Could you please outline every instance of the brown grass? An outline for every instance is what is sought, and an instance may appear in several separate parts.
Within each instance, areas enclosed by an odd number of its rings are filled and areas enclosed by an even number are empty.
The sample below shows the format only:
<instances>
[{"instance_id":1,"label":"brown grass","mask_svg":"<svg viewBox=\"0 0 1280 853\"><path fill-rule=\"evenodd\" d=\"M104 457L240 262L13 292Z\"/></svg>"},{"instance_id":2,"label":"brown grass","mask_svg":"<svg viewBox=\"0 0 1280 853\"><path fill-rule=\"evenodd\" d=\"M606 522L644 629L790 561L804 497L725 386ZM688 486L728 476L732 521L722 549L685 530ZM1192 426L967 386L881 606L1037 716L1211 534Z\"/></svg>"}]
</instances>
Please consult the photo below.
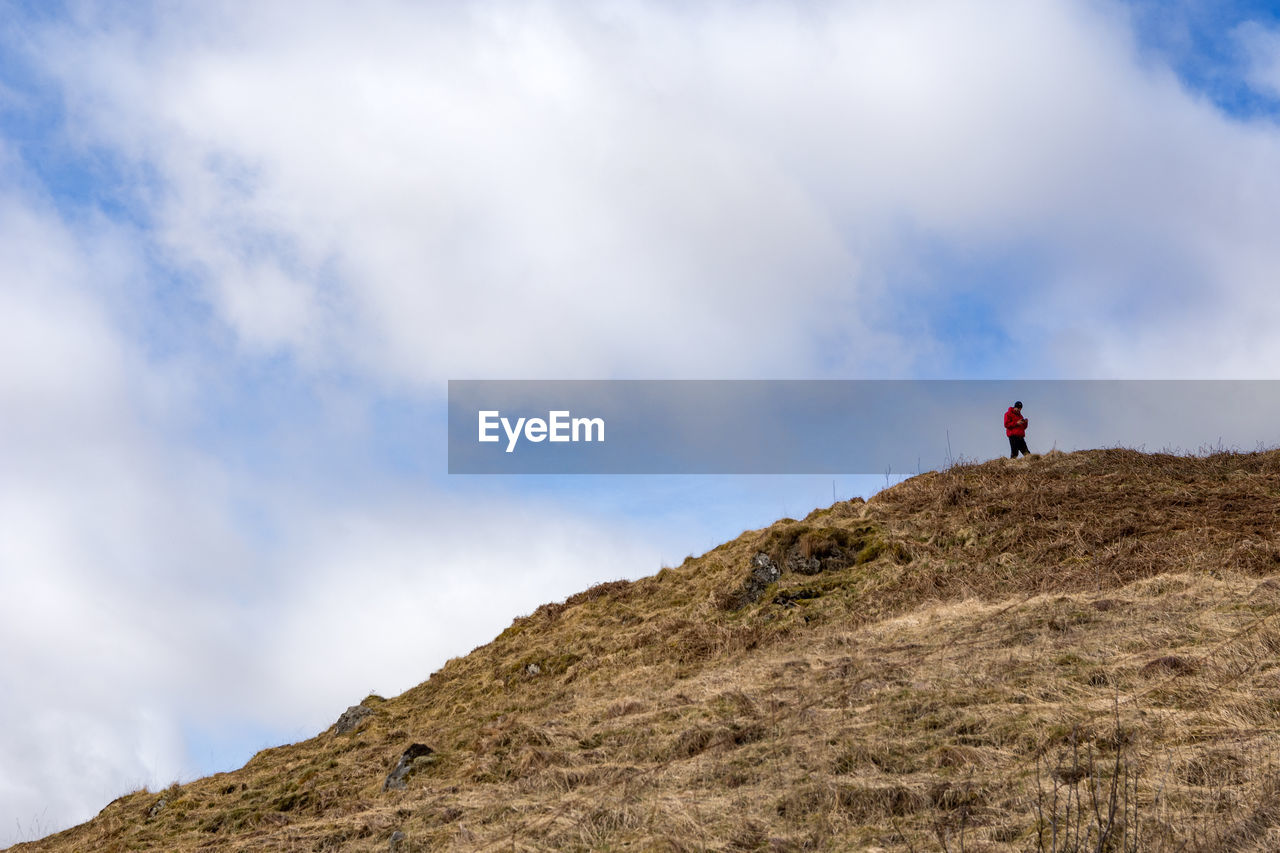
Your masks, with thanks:
<instances>
[{"instance_id":1,"label":"brown grass","mask_svg":"<svg viewBox=\"0 0 1280 853\"><path fill-rule=\"evenodd\" d=\"M356 729L258 753L243 769L167 789L122 796L91 822L16 850L387 850L398 831L397 850L1040 850L1074 814L1082 834L1114 803L1110 850L1280 850L1280 617L1280 453L1224 454L1195 458L1107 450L971 465L915 477L865 503L850 501L760 530L638 582L603 584L517 620L498 637L394 700L366 699L373 713ZM781 578L753 602L731 601L762 552L782 568ZM403 791L382 791L383 781L412 742L435 750L418 759Z\"/></svg>"}]
</instances>

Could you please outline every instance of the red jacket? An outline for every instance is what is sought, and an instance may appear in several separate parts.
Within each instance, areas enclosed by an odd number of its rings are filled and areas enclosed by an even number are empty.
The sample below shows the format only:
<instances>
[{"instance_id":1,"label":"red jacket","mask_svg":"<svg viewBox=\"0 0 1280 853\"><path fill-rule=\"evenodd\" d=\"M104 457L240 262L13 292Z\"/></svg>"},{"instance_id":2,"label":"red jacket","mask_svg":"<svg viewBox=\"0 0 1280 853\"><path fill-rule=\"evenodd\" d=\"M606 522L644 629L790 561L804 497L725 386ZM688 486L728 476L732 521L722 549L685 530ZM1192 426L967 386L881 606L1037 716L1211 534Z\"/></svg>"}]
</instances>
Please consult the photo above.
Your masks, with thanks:
<instances>
[{"instance_id":1,"label":"red jacket","mask_svg":"<svg viewBox=\"0 0 1280 853\"><path fill-rule=\"evenodd\" d=\"M1015 408L1010 407L1004 415L1004 424L1007 436L1015 436L1024 437L1026 427L1028 420L1021 415Z\"/></svg>"}]
</instances>

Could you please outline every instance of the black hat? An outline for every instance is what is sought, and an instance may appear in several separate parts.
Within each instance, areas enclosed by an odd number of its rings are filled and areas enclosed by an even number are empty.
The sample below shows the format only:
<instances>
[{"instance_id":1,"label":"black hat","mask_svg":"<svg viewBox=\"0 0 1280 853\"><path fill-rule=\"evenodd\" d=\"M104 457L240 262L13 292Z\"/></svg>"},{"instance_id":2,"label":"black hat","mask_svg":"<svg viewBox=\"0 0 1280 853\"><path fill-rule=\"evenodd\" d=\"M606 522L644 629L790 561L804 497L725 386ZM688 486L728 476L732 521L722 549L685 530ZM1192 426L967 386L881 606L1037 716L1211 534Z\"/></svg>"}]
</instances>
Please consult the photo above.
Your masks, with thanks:
<instances>
[{"instance_id":1,"label":"black hat","mask_svg":"<svg viewBox=\"0 0 1280 853\"><path fill-rule=\"evenodd\" d=\"M1021 401L1016 401L1014 404L1013 408L1021 408L1023 404L1022 403Z\"/></svg>"}]
</instances>

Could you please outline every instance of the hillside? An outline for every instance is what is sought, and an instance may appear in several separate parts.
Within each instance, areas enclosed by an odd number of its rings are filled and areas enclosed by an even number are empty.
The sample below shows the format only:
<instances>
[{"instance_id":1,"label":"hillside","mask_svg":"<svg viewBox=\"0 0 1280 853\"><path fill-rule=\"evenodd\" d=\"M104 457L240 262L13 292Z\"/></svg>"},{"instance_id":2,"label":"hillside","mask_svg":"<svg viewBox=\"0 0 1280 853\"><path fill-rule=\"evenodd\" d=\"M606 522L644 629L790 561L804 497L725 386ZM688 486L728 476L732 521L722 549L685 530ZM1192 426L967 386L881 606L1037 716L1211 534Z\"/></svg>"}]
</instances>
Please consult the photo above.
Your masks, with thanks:
<instances>
[{"instance_id":1,"label":"hillside","mask_svg":"<svg viewBox=\"0 0 1280 853\"><path fill-rule=\"evenodd\" d=\"M1104 450L962 466L913 478L865 502L851 500L755 531L641 581L602 584L516 621L493 642L445 665L426 682L396 698L367 697L331 729L305 742L262 751L241 769L161 791L138 791L110 803L93 821L14 851L237 850L950 850L1280 850L1280 452L1184 457Z\"/></svg>"}]
</instances>

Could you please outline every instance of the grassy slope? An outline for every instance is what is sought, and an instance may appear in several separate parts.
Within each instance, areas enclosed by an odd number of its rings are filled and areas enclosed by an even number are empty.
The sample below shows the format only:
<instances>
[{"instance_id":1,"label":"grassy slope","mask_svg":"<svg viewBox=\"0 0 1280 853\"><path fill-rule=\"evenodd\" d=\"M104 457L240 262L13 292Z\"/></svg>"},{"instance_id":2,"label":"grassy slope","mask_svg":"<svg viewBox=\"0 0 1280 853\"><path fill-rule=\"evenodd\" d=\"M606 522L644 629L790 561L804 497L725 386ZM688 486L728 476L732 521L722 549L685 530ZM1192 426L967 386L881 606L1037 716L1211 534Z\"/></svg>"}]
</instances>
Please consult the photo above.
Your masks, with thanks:
<instances>
[{"instance_id":1,"label":"grassy slope","mask_svg":"<svg viewBox=\"0 0 1280 853\"><path fill-rule=\"evenodd\" d=\"M802 522L783 520L642 581L604 584L518 620L491 643L449 663L423 684L392 700L366 699L373 713L358 729L261 752L243 768L162 791L122 796L91 822L16 850L473 850L477 849L962 850L1071 850L1070 836L1110 827L1113 849L1280 850L1280 659L1280 539L1280 453L1224 454L1198 459L1109 450L971 465L916 477L874 498L818 510ZM819 574L786 571L756 602L743 595L753 556L763 551L783 567L818 559ZM432 746L402 791L382 791L382 781L411 742Z\"/></svg>"}]
</instances>

